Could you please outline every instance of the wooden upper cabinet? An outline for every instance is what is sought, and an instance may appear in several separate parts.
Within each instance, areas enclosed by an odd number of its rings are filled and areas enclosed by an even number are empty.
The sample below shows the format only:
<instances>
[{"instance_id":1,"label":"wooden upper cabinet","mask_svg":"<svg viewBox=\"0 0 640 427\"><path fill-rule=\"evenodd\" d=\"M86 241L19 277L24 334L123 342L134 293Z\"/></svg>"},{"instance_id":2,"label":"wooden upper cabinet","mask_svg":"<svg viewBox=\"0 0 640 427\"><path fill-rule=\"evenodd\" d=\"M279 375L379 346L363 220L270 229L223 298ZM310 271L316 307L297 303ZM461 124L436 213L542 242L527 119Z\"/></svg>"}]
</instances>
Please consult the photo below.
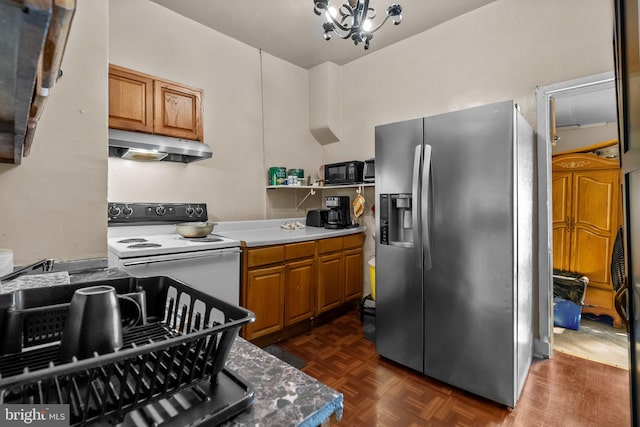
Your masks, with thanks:
<instances>
[{"instance_id":1,"label":"wooden upper cabinet","mask_svg":"<svg viewBox=\"0 0 640 427\"><path fill-rule=\"evenodd\" d=\"M203 136L202 117L202 90L197 89L171 83L166 81L156 80L154 83L154 120L153 133L182 138L201 141Z\"/></svg>"},{"instance_id":2,"label":"wooden upper cabinet","mask_svg":"<svg viewBox=\"0 0 640 427\"><path fill-rule=\"evenodd\" d=\"M119 129L149 133L153 133L153 79L148 76L142 75L114 65L109 65L109 127Z\"/></svg>"},{"instance_id":3,"label":"wooden upper cabinet","mask_svg":"<svg viewBox=\"0 0 640 427\"><path fill-rule=\"evenodd\" d=\"M109 128L157 134L199 141L203 141L203 90L164 80L132 70L109 64Z\"/></svg>"}]
</instances>

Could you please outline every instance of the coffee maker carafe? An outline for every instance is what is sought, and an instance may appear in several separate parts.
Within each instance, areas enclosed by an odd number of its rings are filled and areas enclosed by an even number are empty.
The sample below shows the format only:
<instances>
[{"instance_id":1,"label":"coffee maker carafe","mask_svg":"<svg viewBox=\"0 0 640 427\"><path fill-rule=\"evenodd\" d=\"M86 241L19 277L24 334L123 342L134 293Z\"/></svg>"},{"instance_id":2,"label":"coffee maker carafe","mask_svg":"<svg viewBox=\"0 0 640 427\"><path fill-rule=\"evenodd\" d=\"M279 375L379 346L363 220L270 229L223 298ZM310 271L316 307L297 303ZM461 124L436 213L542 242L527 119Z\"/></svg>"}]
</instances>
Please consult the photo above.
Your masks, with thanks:
<instances>
[{"instance_id":1,"label":"coffee maker carafe","mask_svg":"<svg viewBox=\"0 0 640 427\"><path fill-rule=\"evenodd\" d=\"M350 207L350 201L348 196L328 196L324 198L326 206L329 210L327 217L327 221L325 224L325 228L330 229L336 229L348 227L351 223L349 205Z\"/></svg>"}]
</instances>

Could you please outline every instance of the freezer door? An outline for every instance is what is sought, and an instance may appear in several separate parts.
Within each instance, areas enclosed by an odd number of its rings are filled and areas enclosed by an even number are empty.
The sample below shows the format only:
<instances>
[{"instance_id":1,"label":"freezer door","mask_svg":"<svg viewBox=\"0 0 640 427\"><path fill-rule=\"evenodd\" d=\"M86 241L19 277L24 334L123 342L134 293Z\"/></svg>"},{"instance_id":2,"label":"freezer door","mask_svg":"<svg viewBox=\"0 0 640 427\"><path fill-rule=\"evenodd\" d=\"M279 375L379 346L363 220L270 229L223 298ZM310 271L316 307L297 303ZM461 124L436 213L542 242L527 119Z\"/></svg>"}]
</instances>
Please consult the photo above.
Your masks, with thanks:
<instances>
[{"instance_id":1,"label":"freezer door","mask_svg":"<svg viewBox=\"0 0 640 427\"><path fill-rule=\"evenodd\" d=\"M422 254L419 225L419 206L422 156L423 120L419 119L376 127L375 155L376 163L376 350L382 356L419 371L423 368L423 333ZM381 218L384 223L381 228Z\"/></svg>"},{"instance_id":2,"label":"freezer door","mask_svg":"<svg viewBox=\"0 0 640 427\"><path fill-rule=\"evenodd\" d=\"M425 119L425 144L431 145L432 213L430 232L431 242L431 269L425 272L425 353L424 372L431 377L510 406L514 404L515 373L514 254L514 102L505 102L431 117Z\"/></svg>"}]
</instances>

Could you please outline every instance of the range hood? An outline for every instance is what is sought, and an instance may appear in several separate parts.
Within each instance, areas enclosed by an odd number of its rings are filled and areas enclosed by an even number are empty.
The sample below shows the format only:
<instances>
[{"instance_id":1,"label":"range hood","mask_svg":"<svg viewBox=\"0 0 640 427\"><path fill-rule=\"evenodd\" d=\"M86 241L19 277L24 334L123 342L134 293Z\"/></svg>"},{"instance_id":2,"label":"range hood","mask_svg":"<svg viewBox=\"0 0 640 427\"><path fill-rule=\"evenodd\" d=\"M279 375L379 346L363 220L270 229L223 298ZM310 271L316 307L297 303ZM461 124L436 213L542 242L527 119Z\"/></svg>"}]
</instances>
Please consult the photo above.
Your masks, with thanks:
<instances>
[{"instance_id":1,"label":"range hood","mask_svg":"<svg viewBox=\"0 0 640 427\"><path fill-rule=\"evenodd\" d=\"M113 129L109 129L109 156L125 158L134 160L153 161L169 161L187 163L207 159L212 157L212 149L206 144L191 140L176 138L153 134L149 134Z\"/></svg>"}]
</instances>

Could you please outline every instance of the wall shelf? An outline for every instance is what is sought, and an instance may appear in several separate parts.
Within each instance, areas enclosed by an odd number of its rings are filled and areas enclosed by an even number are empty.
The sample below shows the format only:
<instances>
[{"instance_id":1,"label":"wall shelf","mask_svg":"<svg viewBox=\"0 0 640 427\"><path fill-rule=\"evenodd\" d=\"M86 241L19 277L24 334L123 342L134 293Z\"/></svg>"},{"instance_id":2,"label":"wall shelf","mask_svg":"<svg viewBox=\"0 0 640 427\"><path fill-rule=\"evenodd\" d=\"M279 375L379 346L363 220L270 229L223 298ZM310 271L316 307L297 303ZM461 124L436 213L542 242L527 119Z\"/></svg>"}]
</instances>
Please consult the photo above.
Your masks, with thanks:
<instances>
[{"instance_id":1,"label":"wall shelf","mask_svg":"<svg viewBox=\"0 0 640 427\"><path fill-rule=\"evenodd\" d=\"M305 189L309 191L302 200L297 204L296 209L299 209L302 204L311 196L315 195L317 190L326 190L346 188L356 188L357 193L361 193L364 189L364 187L373 187L376 185L373 183L361 183L357 184L334 185L318 186L281 185L272 185L265 187L268 189Z\"/></svg>"},{"instance_id":2,"label":"wall shelf","mask_svg":"<svg viewBox=\"0 0 640 427\"><path fill-rule=\"evenodd\" d=\"M265 188L269 189L306 189L323 190L327 190L345 188L373 187L376 185L373 183L361 183L359 184L337 185L315 186L309 186L287 185L270 185Z\"/></svg>"}]
</instances>

